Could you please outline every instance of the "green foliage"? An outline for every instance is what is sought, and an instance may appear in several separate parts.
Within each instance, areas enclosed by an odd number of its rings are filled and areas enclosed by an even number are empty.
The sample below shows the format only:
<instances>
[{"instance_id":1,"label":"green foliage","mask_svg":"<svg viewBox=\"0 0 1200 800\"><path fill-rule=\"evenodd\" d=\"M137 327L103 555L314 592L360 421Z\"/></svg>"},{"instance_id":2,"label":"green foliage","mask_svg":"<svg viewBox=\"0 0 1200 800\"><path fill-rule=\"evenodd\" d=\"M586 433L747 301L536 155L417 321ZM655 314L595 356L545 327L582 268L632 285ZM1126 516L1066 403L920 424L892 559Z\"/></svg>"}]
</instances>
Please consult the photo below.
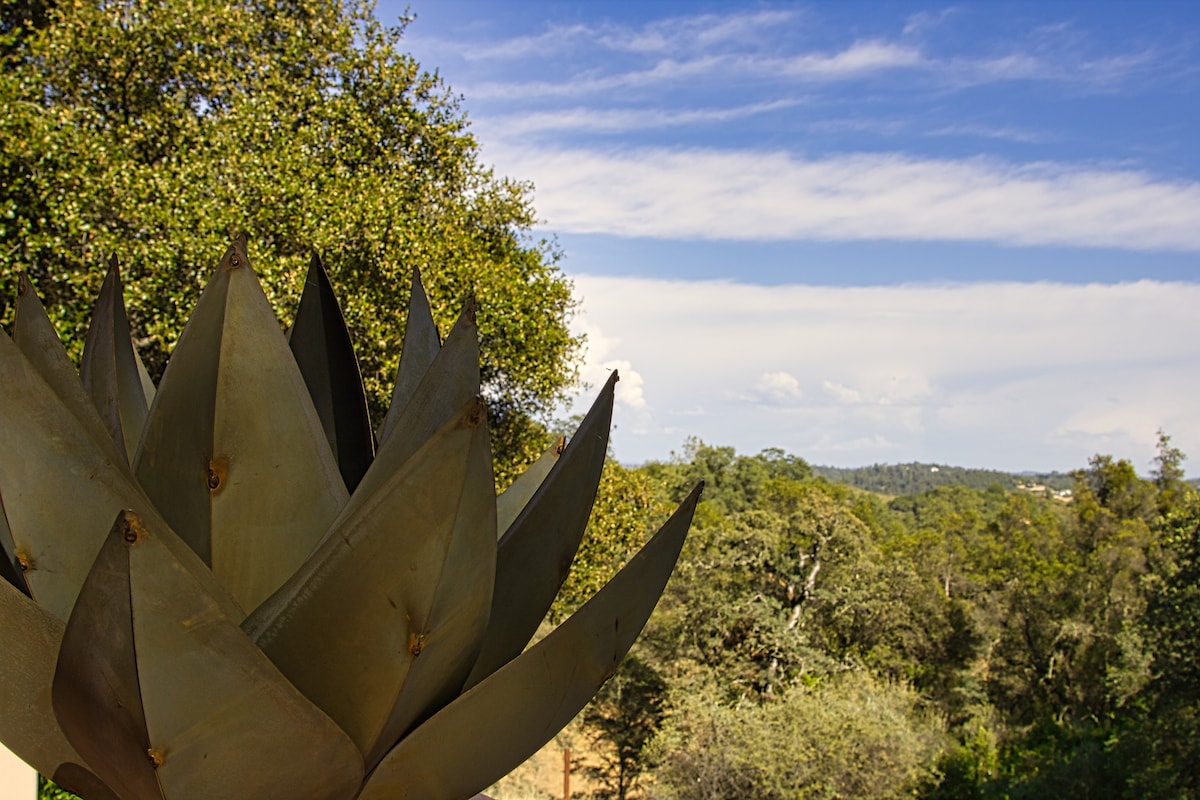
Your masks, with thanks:
<instances>
[{"instance_id":1,"label":"green foliage","mask_svg":"<svg viewBox=\"0 0 1200 800\"><path fill-rule=\"evenodd\" d=\"M38 800L78 800L75 795L57 786L49 779L39 775L38 778Z\"/></svg>"},{"instance_id":2,"label":"green foliage","mask_svg":"<svg viewBox=\"0 0 1200 800\"><path fill-rule=\"evenodd\" d=\"M1197 796L1200 730L1200 499L1182 479L1182 456L1163 435L1151 479L1140 478L1128 462L1100 455L1071 477L1074 498L1067 503L993 481L984 486L944 485L897 497L882 496L828 481L799 459L773 450L753 457L693 440L676 459L636 469L667 499L677 498L688 480L704 478L708 487L676 574L642 640L641 658L667 682L672 703L654 749L652 797L850 797L1003 798ZM858 708L846 696L872 696L881 708L901 709L895 717ZM887 740L902 756L880 751L872 725L891 725ZM832 775L859 775L867 784L819 782L822 768ZM891 770L851 761L859 751L876 753Z\"/></svg>"},{"instance_id":3,"label":"green foliage","mask_svg":"<svg viewBox=\"0 0 1200 800\"><path fill-rule=\"evenodd\" d=\"M983 490L995 485L1005 489L1012 489L1022 485L1039 484L1053 490L1069 489L1072 485L1071 475L1056 472L1043 474L1013 474L995 470L967 468L927 463L912 462L904 464L875 464L867 467L845 468L814 466L812 471L828 479L870 491L892 495L911 495L942 487L957 486Z\"/></svg>"},{"instance_id":4,"label":"green foliage","mask_svg":"<svg viewBox=\"0 0 1200 800\"><path fill-rule=\"evenodd\" d=\"M567 580L560 590L550 611L551 620L564 619L603 586L645 541L670 508L658 494L656 485L641 472L624 467L610 458L604 465L591 518Z\"/></svg>"},{"instance_id":5,"label":"green foliage","mask_svg":"<svg viewBox=\"0 0 1200 800\"><path fill-rule=\"evenodd\" d=\"M540 423L572 379L579 342L566 330L573 303L554 245L529 238L534 218L527 185L498 177L483 165L455 95L401 50L404 25L386 29L373 18L368 1L292 0L283 3L157 2L5 3L0 91L0 295L12 297L20 271L30 275L74 357L79 356L88 315L109 254L117 253L125 266L128 305L141 352L156 377L179 334L180 308L189 307L212 266L209 256L240 231L258 248L252 254L280 319L291 318L312 250L324 256L357 347L376 424L386 406L398 359L412 267L422 267L435 318L444 333L469 294L478 297L484 386L498 430L502 477L547 444Z\"/></svg>"},{"instance_id":6,"label":"green foliage","mask_svg":"<svg viewBox=\"0 0 1200 800\"><path fill-rule=\"evenodd\" d=\"M681 698L658 744L663 752L663 765L657 772L656 795L673 800L720 800L733 797L769 800L797 798L910 798L917 785L926 779L943 741L940 724L920 711L918 695L903 686L883 682L854 670L807 686L794 686L774 699L731 707L704 692Z\"/></svg>"},{"instance_id":7,"label":"green foliage","mask_svg":"<svg viewBox=\"0 0 1200 800\"><path fill-rule=\"evenodd\" d=\"M584 713L583 724L592 732L599 747L601 764L588 769L589 775L601 785L592 795L599 798L625 800L637 786L642 775L651 764L648 748L653 738L660 728L664 715L668 686L658 672L634 654L630 654L622 663L617 672L596 696Z\"/></svg>"}]
</instances>

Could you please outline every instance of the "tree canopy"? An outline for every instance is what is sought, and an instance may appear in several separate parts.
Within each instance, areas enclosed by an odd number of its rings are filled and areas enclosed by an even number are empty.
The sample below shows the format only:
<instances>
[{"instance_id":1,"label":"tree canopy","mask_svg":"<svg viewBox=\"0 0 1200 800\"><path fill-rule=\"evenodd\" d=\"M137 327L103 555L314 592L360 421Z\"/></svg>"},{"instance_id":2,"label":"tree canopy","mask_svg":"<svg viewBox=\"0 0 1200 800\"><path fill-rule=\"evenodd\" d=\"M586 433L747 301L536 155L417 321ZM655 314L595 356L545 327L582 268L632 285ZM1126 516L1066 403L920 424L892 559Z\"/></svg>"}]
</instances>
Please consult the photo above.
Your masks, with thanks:
<instances>
[{"instance_id":1,"label":"tree canopy","mask_svg":"<svg viewBox=\"0 0 1200 800\"><path fill-rule=\"evenodd\" d=\"M0 294L13 297L19 272L28 273L73 354L79 356L91 307L111 253L120 257L137 344L152 373L161 370L190 308L232 234L247 234L252 259L281 320L292 318L311 252L323 255L357 347L376 423L388 401L402 340L412 268L419 267L443 336L470 295L477 298L484 378L502 463L531 459L546 443L540 423L574 377L579 343L566 326L575 305L552 242L535 240L529 185L497 176L483 163L457 96L401 49L407 18L388 28L374 19L370 0L239 0L121 0L47 4L30 0L4 0L0 41Z\"/></svg>"}]
</instances>

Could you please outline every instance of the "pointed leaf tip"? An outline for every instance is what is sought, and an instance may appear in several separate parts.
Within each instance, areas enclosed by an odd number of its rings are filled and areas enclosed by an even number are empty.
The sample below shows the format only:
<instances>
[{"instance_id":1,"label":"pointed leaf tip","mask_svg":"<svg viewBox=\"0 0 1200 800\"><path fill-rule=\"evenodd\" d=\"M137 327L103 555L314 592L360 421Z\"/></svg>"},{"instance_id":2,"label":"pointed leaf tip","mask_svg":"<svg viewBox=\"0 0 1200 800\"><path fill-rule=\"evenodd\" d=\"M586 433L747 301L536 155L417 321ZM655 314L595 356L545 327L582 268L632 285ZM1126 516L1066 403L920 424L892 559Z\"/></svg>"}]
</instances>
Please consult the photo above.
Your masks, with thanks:
<instances>
[{"instance_id":1,"label":"pointed leaf tip","mask_svg":"<svg viewBox=\"0 0 1200 800\"><path fill-rule=\"evenodd\" d=\"M374 457L374 443L360 369L345 320L326 270L318 254L313 252L294 323L288 335L288 341L348 490L353 492Z\"/></svg>"},{"instance_id":2,"label":"pointed leaf tip","mask_svg":"<svg viewBox=\"0 0 1200 800\"><path fill-rule=\"evenodd\" d=\"M249 265L247 245L247 239L245 234L239 234L230 244L225 255L220 263L220 269L227 271L232 271Z\"/></svg>"},{"instance_id":3,"label":"pointed leaf tip","mask_svg":"<svg viewBox=\"0 0 1200 800\"><path fill-rule=\"evenodd\" d=\"M53 707L66 735L102 779L129 800L208 796L245 800L272 793L326 800L348 797L363 779L362 760L350 739L293 687L222 610L222 604L176 556L180 551L173 534L160 522L123 510L116 519L65 629L52 689ZM261 766L282 763L297 753L306 754L281 773Z\"/></svg>"},{"instance_id":4,"label":"pointed leaf tip","mask_svg":"<svg viewBox=\"0 0 1200 800\"><path fill-rule=\"evenodd\" d=\"M488 629L479 656L464 686L473 686L519 654L531 638L562 585L582 539L592 509L607 452L614 395L615 376L611 376L562 453L499 540L495 586Z\"/></svg>"},{"instance_id":5,"label":"pointed leaf tip","mask_svg":"<svg viewBox=\"0 0 1200 800\"><path fill-rule=\"evenodd\" d=\"M592 599L541 641L453 701L400 741L368 778L359 800L458 800L483 789L526 759L570 721L615 670L644 626L666 586L683 545L701 491L698 485L657 533ZM463 762L461 752L471 752L474 757ZM455 748L446 748L445 742L455 742Z\"/></svg>"}]
</instances>

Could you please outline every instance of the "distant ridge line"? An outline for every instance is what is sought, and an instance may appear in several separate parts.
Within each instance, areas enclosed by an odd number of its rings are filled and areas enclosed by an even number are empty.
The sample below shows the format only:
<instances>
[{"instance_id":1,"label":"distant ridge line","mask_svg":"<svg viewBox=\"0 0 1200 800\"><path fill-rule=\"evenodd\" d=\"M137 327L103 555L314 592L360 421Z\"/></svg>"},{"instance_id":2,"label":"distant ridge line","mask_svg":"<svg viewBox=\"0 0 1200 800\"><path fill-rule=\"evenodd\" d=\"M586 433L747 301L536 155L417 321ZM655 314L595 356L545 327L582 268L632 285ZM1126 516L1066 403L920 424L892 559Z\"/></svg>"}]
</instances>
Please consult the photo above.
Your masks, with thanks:
<instances>
[{"instance_id":1,"label":"distant ridge line","mask_svg":"<svg viewBox=\"0 0 1200 800\"><path fill-rule=\"evenodd\" d=\"M1049 473L1025 472L1016 473L985 469L960 467L934 463L912 462L901 464L875 464L863 467L845 468L812 465L812 472L830 481L877 493L896 495L914 494L945 486L959 486L976 489L987 489L994 485L1010 490L1039 485L1050 491L1062 491L1071 489L1074 483L1073 474L1054 471Z\"/></svg>"}]
</instances>

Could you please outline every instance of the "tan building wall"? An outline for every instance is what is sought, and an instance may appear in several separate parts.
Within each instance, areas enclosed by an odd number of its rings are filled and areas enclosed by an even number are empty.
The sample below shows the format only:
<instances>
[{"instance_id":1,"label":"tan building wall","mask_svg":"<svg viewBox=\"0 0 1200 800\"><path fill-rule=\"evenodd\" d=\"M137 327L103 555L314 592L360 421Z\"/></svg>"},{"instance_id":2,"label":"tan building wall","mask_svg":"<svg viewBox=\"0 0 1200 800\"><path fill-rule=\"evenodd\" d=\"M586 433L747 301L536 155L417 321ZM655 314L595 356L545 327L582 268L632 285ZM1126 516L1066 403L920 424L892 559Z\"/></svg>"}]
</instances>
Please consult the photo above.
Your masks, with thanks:
<instances>
[{"instance_id":1,"label":"tan building wall","mask_svg":"<svg viewBox=\"0 0 1200 800\"><path fill-rule=\"evenodd\" d=\"M35 800L37 788L35 771L0 744L0 800Z\"/></svg>"}]
</instances>

